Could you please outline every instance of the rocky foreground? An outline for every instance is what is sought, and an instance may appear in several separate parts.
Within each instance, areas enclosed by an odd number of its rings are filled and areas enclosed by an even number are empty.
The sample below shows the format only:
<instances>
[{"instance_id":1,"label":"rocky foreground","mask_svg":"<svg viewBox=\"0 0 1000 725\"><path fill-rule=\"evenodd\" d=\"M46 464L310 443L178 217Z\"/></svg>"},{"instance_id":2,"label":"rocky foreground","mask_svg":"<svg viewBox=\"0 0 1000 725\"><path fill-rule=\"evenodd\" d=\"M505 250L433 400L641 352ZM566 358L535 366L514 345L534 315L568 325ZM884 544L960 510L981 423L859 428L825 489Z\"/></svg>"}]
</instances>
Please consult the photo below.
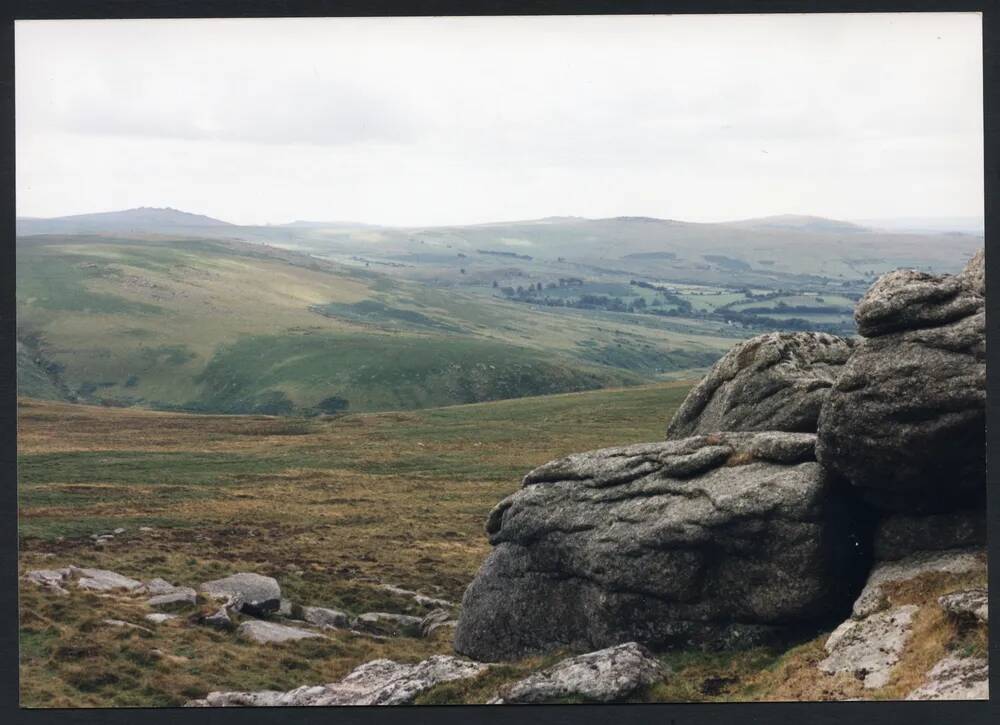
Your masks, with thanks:
<instances>
[{"instance_id":1,"label":"rocky foreground","mask_svg":"<svg viewBox=\"0 0 1000 725\"><path fill-rule=\"evenodd\" d=\"M540 466L526 475L521 490L497 504L485 524L492 551L459 604L385 584L385 590L418 604L422 616L391 611L351 612L284 598L278 580L250 572L181 584L74 566L26 571L26 580L56 599L87 592L144 605L140 620L107 618L102 626L140 632L167 626L222 635L275 652L342 633L364 638L430 638L454 630L454 651L413 662L374 658L330 683L307 682L294 689L211 692L188 701L190 707L408 704L437 689L491 681L501 662L543 662L515 680L498 675L485 700L492 703L605 702L626 700L677 677L662 656L677 651L733 651L762 646L798 652L787 679L820 684L775 691L778 698L895 696L913 699L987 698L985 554L985 290L982 252L959 275L938 277L904 270L884 276L857 306L860 341L810 333L763 335L735 346L690 394L668 426L667 440L576 454ZM119 528L96 539L98 547L125 531ZM929 646L946 632L944 647Z\"/></svg>"}]
</instances>

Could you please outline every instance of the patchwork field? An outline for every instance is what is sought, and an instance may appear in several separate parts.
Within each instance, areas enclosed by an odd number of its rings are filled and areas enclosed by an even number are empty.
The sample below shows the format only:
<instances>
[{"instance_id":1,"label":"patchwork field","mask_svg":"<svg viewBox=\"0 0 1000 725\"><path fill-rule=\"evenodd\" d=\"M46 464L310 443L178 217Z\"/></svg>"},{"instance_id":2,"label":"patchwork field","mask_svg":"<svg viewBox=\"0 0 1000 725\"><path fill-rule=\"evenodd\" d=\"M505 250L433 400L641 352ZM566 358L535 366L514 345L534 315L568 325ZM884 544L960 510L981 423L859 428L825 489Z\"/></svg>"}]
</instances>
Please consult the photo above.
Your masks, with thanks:
<instances>
[{"instance_id":1,"label":"patchwork field","mask_svg":"<svg viewBox=\"0 0 1000 725\"><path fill-rule=\"evenodd\" d=\"M415 411L345 415L330 417L205 416L85 406L21 399L18 410L20 566L23 570L77 565L109 569L144 581L156 576L185 586L244 570L276 577L288 598L297 603L340 608L354 614L369 611L420 613L413 600L382 589L388 583L457 602L489 549L482 526L492 505L515 490L527 469L569 452L662 438L664 425L689 389L689 381ZM215 689L288 689L332 681L360 664L382 656L408 662L451 651L448 628L427 637L402 636L378 639L335 629L328 638L262 646L194 623L198 609L169 624L146 626L144 596L110 596L74 589L62 598L25 582L21 590L21 698L26 707L177 705ZM943 616L920 624L928 633L909 657L915 662L880 692L862 691L854 678L820 676L813 665L822 652L822 636L785 653L765 650L723 654L676 652L662 656L674 674L635 697L642 700L818 699L900 696L957 635ZM554 655L505 665L467 682L441 685L419 697L422 703L486 702L500 685L559 658ZM900 601L927 600L956 582L929 581L899 593ZM143 629L108 626L106 618L139 624ZM99 544L92 537L119 528L126 530ZM986 641L970 640L966 646L978 652Z\"/></svg>"}]
</instances>

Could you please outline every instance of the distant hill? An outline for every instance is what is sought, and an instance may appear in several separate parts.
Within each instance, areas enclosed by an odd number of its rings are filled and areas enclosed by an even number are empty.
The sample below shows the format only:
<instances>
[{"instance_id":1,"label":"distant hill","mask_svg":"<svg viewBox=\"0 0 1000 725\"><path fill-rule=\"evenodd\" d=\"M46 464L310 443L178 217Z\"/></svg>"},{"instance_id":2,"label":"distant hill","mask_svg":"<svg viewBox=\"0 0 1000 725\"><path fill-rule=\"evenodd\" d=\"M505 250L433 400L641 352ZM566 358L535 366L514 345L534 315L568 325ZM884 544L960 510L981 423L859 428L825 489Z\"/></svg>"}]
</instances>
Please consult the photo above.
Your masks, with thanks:
<instances>
[{"instance_id":1,"label":"distant hill","mask_svg":"<svg viewBox=\"0 0 1000 725\"><path fill-rule=\"evenodd\" d=\"M870 231L866 227L850 222L815 216L786 214L723 223L728 226L752 229L790 229L815 232L852 233Z\"/></svg>"},{"instance_id":2,"label":"distant hill","mask_svg":"<svg viewBox=\"0 0 1000 725\"><path fill-rule=\"evenodd\" d=\"M203 215L186 212L171 208L140 207L126 210L75 215L51 218L37 218L19 217L16 221L17 235L52 234L123 233L170 233L198 231L207 228L211 229L232 228L236 226L227 222Z\"/></svg>"}]
</instances>

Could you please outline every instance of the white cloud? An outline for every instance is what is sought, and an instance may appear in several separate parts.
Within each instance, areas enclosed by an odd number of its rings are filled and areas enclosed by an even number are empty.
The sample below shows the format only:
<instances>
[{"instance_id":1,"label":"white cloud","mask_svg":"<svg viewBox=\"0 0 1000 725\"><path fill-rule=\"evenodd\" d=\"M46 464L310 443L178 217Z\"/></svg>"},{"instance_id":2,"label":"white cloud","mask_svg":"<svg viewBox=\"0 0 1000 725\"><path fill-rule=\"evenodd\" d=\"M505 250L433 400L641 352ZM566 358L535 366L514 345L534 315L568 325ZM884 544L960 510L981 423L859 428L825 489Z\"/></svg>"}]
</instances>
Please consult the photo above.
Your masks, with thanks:
<instances>
[{"instance_id":1,"label":"white cloud","mask_svg":"<svg viewBox=\"0 0 1000 725\"><path fill-rule=\"evenodd\" d=\"M145 205L169 205L244 223L279 222L295 218L348 219L400 224L470 222L567 214L594 216L629 214L708 220L791 212L843 217L960 216L983 213L981 21L977 14L845 15L99 21L26 21L16 24L18 214L44 216Z\"/></svg>"}]
</instances>

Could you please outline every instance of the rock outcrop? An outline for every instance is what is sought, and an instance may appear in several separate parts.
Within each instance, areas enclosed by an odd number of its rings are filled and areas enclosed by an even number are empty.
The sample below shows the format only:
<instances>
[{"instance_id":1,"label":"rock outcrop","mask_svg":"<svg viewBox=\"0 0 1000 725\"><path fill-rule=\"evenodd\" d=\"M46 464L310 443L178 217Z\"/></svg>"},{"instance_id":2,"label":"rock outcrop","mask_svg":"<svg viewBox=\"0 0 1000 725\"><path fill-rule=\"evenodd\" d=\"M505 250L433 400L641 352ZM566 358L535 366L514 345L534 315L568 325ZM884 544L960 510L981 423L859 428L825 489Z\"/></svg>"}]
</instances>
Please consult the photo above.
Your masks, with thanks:
<instances>
[{"instance_id":1,"label":"rock outcrop","mask_svg":"<svg viewBox=\"0 0 1000 725\"><path fill-rule=\"evenodd\" d=\"M907 696L906 700L989 700L988 664L986 659L981 657L966 657L949 655L938 662L929 672L925 683Z\"/></svg>"},{"instance_id":2,"label":"rock outcrop","mask_svg":"<svg viewBox=\"0 0 1000 725\"><path fill-rule=\"evenodd\" d=\"M860 619L848 619L831 634L824 646L829 656L817 665L821 671L831 674L843 672L851 674L863 682L865 688L880 688L887 684L904 648L912 633L913 618L920 608L914 605L905 605L891 610L877 612Z\"/></svg>"},{"instance_id":3,"label":"rock outcrop","mask_svg":"<svg viewBox=\"0 0 1000 725\"><path fill-rule=\"evenodd\" d=\"M978 624L988 625L988 591L984 588L974 588L950 593L939 598L938 603L944 610L964 624Z\"/></svg>"},{"instance_id":4,"label":"rock outcrop","mask_svg":"<svg viewBox=\"0 0 1000 725\"><path fill-rule=\"evenodd\" d=\"M646 649L634 642L632 642L563 660L554 666L533 674L503 689L500 697L489 704L536 703L547 703L563 701L608 702L620 701L636 692L641 687L650 685L662 679L665 673L661 665Z\"/></svg>"},{"instance_id":5,"label":"rock outcrop","mask_svg":"<svg viewBox=\"0 0 1000 725\"><path fill-rule=\"evenodd\" d=\"M273 578L253 573L238 573L224 578L203 583L198 587L198 591L212 598L229 600L231 605L240 611L253 616L259 616L278 611L281 601L281 593L279 583Z\"/></svg>"},{"instance_id":6,"label":"rock outcrop","mask_svg":"<svg viewBox=\"0 0 1000 725\"><path fill-rule=\"evenodd\" d=\"M756 645L846 611L866 572L867 562L858 561L851 513L826 485L814 460L814 436L808 433L727 433L595 451L550 462L526 475L523 488L493 508L486 527L494 548L465 595L455 638L456 651L482 660L507 659L560 647L592 650L634 640L650 647L727 647Z\"/></svg>"},{"instance_id":7,"label":"rock outcrop","mask_svg":"<svg viewBox=\"0 0 1000 725\"><path fill-rule=\"evenodd\" d=\"M758 336L736 345L714 365L710 371L692 390L675 414L667 429L667 438L672 439L720 431L778 431L815 433L821 408L840 370L851 354L853 343L849 340L824 333L806 332L775 332Z\"/></svg>"},{"instance_id":8,"label":"rock outcrop","mask_svg":"<svg viewBox=\"0 0 1000 725\"><path fill-rule=\"evenodd\" d=\"M884 517L875 528L873 550L874 558L880 561L901 559L916 553L975 547L985 548L987 542L985 509L926 515L892 514Z\"/></svg>"},{"instance_id":9,"label":"rock outcrop","mask_svg":"<svg viewBox=\"0 0 1000 725\"><path fill-rule=\"evenodd\" d=\"M260 644L283 643L302 639L322 637L323 635L313 631L279 624L273 622L254 620L249 620L242 623L237 629L237 634L244 638Z\"/></svg>"},{"instance_id":10,"label":"rock outcrop","mask_svg":"<svg viewBox=\"0 0 1000 725\"><path fill-rule=\"evenodd\" d=\"M934 513L981 506L985 492L985 303L984 258L981 251L960 275L935 276L906 269L884 275L858 304L855 314L860 333L866 338L852 353L825 402L819 417L817 455L825 470L854 486L873 504L889 511Z\"/></svg>"},{"instance_id":11,"label":"rock outcrop","mask_svg":"<svg viewBox=\"0 0 1000 725\"><path fill-rule=\"evenodd\" d=\"M386 659L375 660L360 666L338 682L322 685L301 687L287 692L268 691L248 692L212 692L202 699L189 702L185 706L203 707L290 706L406 705L413 702L416 696L441 683L474 677L486 671L489 666L446 655L435 655L416 664L402 664Z\"/></svg>"}]
</instances>

